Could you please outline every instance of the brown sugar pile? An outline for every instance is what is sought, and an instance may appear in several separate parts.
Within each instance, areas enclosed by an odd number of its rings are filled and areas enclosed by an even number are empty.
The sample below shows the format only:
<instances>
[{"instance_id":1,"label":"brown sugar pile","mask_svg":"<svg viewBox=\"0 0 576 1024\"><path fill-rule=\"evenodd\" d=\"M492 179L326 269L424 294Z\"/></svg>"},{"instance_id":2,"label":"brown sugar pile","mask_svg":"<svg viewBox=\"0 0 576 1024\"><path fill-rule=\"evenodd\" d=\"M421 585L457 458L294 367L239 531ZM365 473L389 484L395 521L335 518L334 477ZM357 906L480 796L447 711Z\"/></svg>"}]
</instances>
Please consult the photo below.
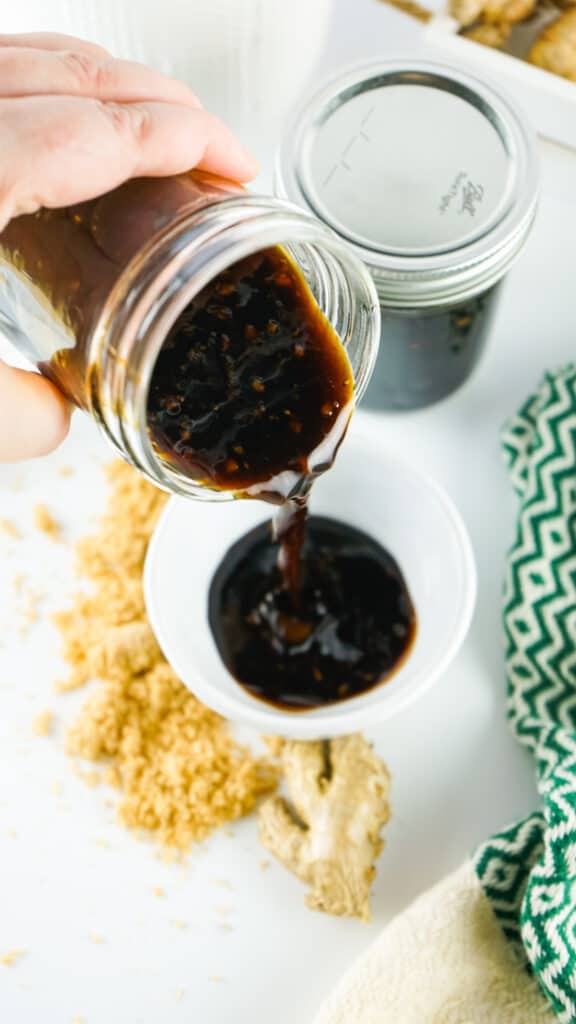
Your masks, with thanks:
<instances>
[{"instance_id":1,"label":"brown sugar pile","mask_svg":"<svg viewBox=\"0 0 576 1024\"><path fill-rule=\"evenodd\" d=\"M148 830L162 843L183 850L221 825L252 811L259 797L275 788L276 772L267 760L259 759L233 739L224 720L197 701L183 685L163 657L147 621L141 582L146 547L167 497L123 463L113 463L108 471L112 494L98 532L78 544L79 573L91 581L91 590L77 595L71 608L55 617L62 633L64 654L72 669L69 678L57 686L61 691L75 688L94 678L100 680L70 731L68 745L71 754L103 765L102 779L120 788L119 818L129 827Z\"/></svg>"}]
</instances>

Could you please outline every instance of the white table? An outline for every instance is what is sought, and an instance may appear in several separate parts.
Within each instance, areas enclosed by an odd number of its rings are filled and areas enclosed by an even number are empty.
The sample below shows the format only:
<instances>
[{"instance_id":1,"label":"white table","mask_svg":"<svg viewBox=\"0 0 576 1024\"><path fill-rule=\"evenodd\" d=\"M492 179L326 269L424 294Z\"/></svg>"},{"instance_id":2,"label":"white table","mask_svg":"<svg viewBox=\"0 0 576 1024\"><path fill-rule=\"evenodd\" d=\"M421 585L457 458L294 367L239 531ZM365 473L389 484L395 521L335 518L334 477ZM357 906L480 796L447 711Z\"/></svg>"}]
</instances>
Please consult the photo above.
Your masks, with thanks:
<instances>
[{"instance_id":1,"label":"white table","mask_svg":"<svg viewBox=\"0 0 576 1024\"><path fill-rule=\"evenodd\" d=\"M487 357L473 381L455 397L428 412L371 419L384 443L433 473L454 496L470 529L479 565L479 603L465 648L443 680L421 702L371 736L393 772L393 814L373 896L374 919L371 925L333 919L305 910L301 885L275 864L263 872L254 818L234 826L232 836L221 834L192 854L186 867L161 863L153 846L138 841L115 823L109 792L85 787L63 751L65 730L87 693L56 697L52 684L64 671L48 612L65 604L72 587L70 552L37 533L32 527L31 506L45 500L65 522L70 539L88 532L104 502L100 464L110 456L89 421L77 414L70 438L59 454L27 466L0 468L0 514L18 521L23 537L18 543L0 535L0 956L14 946L27 952L13 968L0 966L0 1019L8 1024L70 1024L77 1015L88 1024L228 1024L232 1021L284 1024L309 1021L322 998L393 914L459 863L491 831L532 809L536 801L531 763L509 735L505 721L500 599L503 559L513 534L516 508L497 444L500 425L535 385L542 371L576 356L576 297L573 286L576 215L576 155L543 145L543 198L538 221L525 254L510 277ZM371 0L340 0L322 72L362 57L416 52L417 25ZM20 616L10 583L16 571L25 571L31 584L48 593L40 620L23 638L14 630ZM56 736L44 739L31 735L32 718L45 707L57 714ZM76 476L65 480L56 471L61 465L76 465ZM179 918L189 923L183 931L172 924ZM166 890L164 899L153 896L157 885Z\"/></svg>"}]
</instances>

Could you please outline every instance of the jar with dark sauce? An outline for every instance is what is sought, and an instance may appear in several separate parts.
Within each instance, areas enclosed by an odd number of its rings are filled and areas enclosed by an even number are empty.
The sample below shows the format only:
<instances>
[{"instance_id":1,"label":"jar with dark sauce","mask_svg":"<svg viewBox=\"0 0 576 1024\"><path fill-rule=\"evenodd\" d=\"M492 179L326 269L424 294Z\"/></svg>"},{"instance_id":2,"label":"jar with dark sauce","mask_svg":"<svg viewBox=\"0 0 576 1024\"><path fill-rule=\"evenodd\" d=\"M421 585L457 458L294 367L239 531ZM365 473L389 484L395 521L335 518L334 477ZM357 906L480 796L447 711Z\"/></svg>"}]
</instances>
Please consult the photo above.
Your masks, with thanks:
<instances>
[{"instance_id":1,"label":"jar with dark sauce","mask_svg":"<svg viewBox=\"0 0 576 1024\"><path fill-rule=\"evenodd\" d=\"M471 377L486 348L504 277L526 243L536 213L538 181L535 141L521 114L495 90L461 70L429 63L378 62L350 70L321 89L297 114L286 136L277 165L277 191L313 212L335 231L370 268L377 288L381 310L381 340L377 364L363 401L364 408L386 411L424 408L452 394Z\"/></svg>"},{"instance_id":2,"label":"jar with dark sauce","mask_svg":"<svg viewBox=\"0 0 576 1024\"><path fill-rule=\"evenodd\" d=\"M385 356L378 360L364 398L364 407L387 410L411 410L435 403L456 391L469 377L482 356L497 309L499 292L502 285L498 284L466 301L444 307L431 307L424 309L390 309L382 307L381 343L385 350Z\"/></svg>"},{"instance_id":3,"label":"jar with dark sauce","mask_svg":"<svg viewBox=\"0 0 576 1024\"><path fill-rule=\"evenodd\" d=\"M328 467L343 436L353 404L362 396L375 361L379 335L378 299L368 271L323 223L290 203L252 194L237 185L195 171L169 178L132 180L99 198L64 209L46 210L13 219L0 235L0 324L16 346L73 401L92 415L119 453L158 485L173 492L199 498L257 496L280 502L306 486L304 481Z\"/></svg>"}]
</instances>

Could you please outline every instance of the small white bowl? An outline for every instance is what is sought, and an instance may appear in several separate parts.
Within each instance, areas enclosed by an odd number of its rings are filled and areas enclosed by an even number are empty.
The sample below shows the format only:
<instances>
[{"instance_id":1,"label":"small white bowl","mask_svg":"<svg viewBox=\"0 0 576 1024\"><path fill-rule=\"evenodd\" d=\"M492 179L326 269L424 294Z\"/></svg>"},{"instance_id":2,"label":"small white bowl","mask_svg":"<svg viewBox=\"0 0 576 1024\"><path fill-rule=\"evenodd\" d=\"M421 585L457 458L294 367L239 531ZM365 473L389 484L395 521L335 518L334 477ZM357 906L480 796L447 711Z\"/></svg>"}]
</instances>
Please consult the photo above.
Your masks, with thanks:
<instances>
[{"instance_id":1,"label":"small white bowl","mask_svg":"<svg viewBox=\"0 0 576 1024\"><path fill-rule=\"evenodd\" d=\"M229 547L256 524L270 518L272 509L257 501L207 503L172 497L164 511L149 546L144 573L144 590L149 617L164 654L183 682L201 701L228 718L267 733L306 739L346 734L391 717L423 693L441 676L460 648L469 627L475 603L477 573L468 533L453 503L436 483L383 450L380 441L362 430L353 429L344 442L333 468L313 485L312 512L349 522L376 538L396 559L406 580L416 611L418 625L415 643L407 659L390 680L357 697L311 711L283 711L254 698L235 681L221 661L208 623L207 598L213 574Z\"/></svg>"}]
</instances>

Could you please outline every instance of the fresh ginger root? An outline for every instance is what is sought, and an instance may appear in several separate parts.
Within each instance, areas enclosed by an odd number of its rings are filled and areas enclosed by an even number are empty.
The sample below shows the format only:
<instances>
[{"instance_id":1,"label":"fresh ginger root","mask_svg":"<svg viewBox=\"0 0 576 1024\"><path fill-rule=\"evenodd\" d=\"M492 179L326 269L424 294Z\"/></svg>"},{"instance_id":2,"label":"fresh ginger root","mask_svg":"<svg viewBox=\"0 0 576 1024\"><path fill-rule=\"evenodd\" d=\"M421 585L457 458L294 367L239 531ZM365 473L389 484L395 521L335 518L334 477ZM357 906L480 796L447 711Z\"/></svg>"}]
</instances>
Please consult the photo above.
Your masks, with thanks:
<instances>
[{"instance_id":1,"label":"fresh ginger root","mask_svg":"<svg viewBox=\"0 0 576 1024\"><path fill-rule=\"evenodd\" d=\"M354 735L323 742L286 741L282 751L282 765L290 803L279 795L267 800L259 811L260 838L266 848L303 881L309 885L306 901L309 907L336 915L358 917L369 921L369 891L375 875L374 863L384 846L379 832L390 816L389 800L390 778L387 768L361 734Z\"/></svg>"}]
</instances>

